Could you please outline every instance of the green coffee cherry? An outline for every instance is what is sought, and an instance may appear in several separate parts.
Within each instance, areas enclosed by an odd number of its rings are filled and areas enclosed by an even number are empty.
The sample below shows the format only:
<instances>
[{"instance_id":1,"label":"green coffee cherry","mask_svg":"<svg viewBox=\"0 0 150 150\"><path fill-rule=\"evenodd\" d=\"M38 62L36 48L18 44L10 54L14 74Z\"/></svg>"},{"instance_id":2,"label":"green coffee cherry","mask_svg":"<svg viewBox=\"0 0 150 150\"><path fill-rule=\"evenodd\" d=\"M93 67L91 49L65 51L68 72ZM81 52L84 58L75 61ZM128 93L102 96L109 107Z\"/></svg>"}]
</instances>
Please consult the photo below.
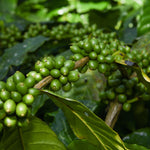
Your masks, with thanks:
<instances>
[{"instance_id":1,"label":"green coffee cherry","mask_svg":"<svg viewBox=\"0 0 150 150\"><path fill-rule=\"evenodd\" d=\"M62 87L63 91L67 92L71 90L72 86L71 83L67 82L69 83L66 84Z\"/></svg>"},{"instance_id":2,"label":"green coffee cherry","mask_svg":"<svg viewBox=\"0 0 150 150\"><path fill-rule=\"evenodd\" d=\"M52 69L50 72L51 76L55 78L59 78L61 74L60 75L60 70L56 69Z\"/></svg>"},{"instance_id":3,"label":"green coffee cherry","mask_svg":"<svg viewBox=\"0 0 150 150\"><path fill-rule=\"evenodd\" d=\"M99 64L98 69L99 72L102 73L107 73L105 72L109 71L110 68L109 67L107 64Z\"/></svg>"},{"instance_id":4,"label":"green coffee cherry","mask_svg":"<svg viewBox=\"0 0 150 150\"><path fill-rule=\"evenodd\" d=\"M125 103L127 99L127 96L124 94L119 94L118 97L118 101L121 103Z\"/></svg>"},{"instance_id":5,"label":"green coffee cherry","mask_svg":"<svg viewBox=\"0 0 150 150\"><path fill-rule=\"evenodd\" d=\"M131 104L129 103L124 103L123 106L123 110L127 112L131 110Z\"/></svg>"},{"instance_id":6,"label":"green coffee cherry","mask_svg":"<svg viewBox=\"0 0 150 150\"><path fill-rule=\"evenodd\" d=\"M30 71L27 75L27 77L31 77L30 76L34 78L36 77L34 76L38 73L35 71Z\"/></svg>"},{"instance_id":7,"label":"green coffee cherry","mask_svg":"<svg viewBox=\"0 0 150 150\"><path fill-rule=\"evenodd\" d=\"M65 60L64 56L57 56L55 60L55 68L57 69L61 69L59 68L63 67Z\"/></svg>"},{"instance_id":8,"label":"green coffee cherry","mask_svg":"<svg viewBox=\"0 0 150 150\"><path fill-rule=\"evenodd\" d=\"M111 100L115 99L115 95L116 96L114 91L110 90L109 90L105 93L107 94L107 98Z\"/></svg>"},{"instance_id":9,"label":"green coffee cherry","mask_svg":"<svg viewBox=\"0 0 150 150\"><path fill-rule=\"evenodd\" d=\"M112 55L108 55L105 59L106 63L110 63L109 64L113 63L114 59Z\"/></svg>"},{"instance_id":10,"label":"green coffee cherry","mask_svg":"<svg viewBox=\"0 0 150 150\"><path fill-rule=\"evenodd\" d=\"M39 71L42 76L44 76L44 77L49 75L50 74L48 69L46 68L40 68L40 70Z\"/></svg>"},{"instance_id":11,"label":"green coffee cherry","mask_svg":"<svg viewBox=\"0 0 150 150\"><path fill-rule=\"evenodd\" d=\"M94 45L93 50L94 48L94 52L97 52L95 53L100 54L101 50L99 45Z\"/></svg>"},{"instance_id":12,"label":"green coffee cherry","mask_svg":"<svg viewBox=\"0 0 150 150\"><path fill-rule=\"evenodd\" d=\"M90 42L85 42L83 46L83 49L86 51L84 52L90 53L92 51L92 47Z\"/></svg>"},{"instance_id":13,"label":"green coffee cherry","mask_svg":"<svg viewBox=\"0 0 150 150\"><path fill-rule=\"evenodd\" d=\"M102 55L98 55L97 57L97 61L101 63L104 63L105 61L105 57Z\"/></svg>"},{"instance_id":14,"label":"green coffee cherry","mask_svg":"<svg viewBox=\"0 0 150 150\"><path fill-rule=\"evenodd\" d=\"M143 93L141 97L143 99L141 100L148 101L150 100L150 94L146 93L144 93L144 95Z\"/></svg>"},{"instance_id":15,"label":"green coffee cherry","mask_svg":"<svg viewBox=\"0 0 150 150\"><path fill-rule=\"evenodd\" d=\"M44 66L48 69L50 70L54 68L54 60L53 62L52 58L48 59L47 58L44 62Z\"/></svg>"},{"instance_id":16,"label":"green coffee cherry","mask_svg":"<svg viewBox=\"0 0 150 150\"><path fill-rule=\"evenodd\" d=\"M70 82L74 82L78 80L79 78L79 72L75 70L74 71L70 71L68 77L68 81Z\"/></svg>"},{"instance_id":17,"label":"green coffee cherry","mask_svg":"<svg viewBox=\"0 0 150 150\"><path fill-rule=\"evenodd\" d=\"M93 48L95 45L98 45L98 40L96 38L92 38L91 40L90 38L90 43Z\"/></svg>"},{"instance_id":18,"label":"green coffee cherry","mask_svg":"<svg viewBox=\"0 0 150 150\"><path fill-rule=\"evenodd\" d=\"M102 54L105 58L108 54L109 55L110 52L108 52L110 51L105 49L101 51L101 56Z\"/></svg>"},{"instance_id":19,"label":"green coffee cherry","mask_svg":"<svg viewBox=\"0 0 150 150\"><path fill-rule=\"evenodd\" d=\"M66 67L62 67L60 70L60 73L65 76L68 75L69 71L70 70Z\"/></svg>"},{"instance_id":20,"label":"green coffee cherry","mask_svg":"<svg viewBox=\"0 0 150 150\"><path fill-rule=\"evenodd\" d=\"M34 96L36 96L40 94L40 91L38 89L34 88L30 88L29 90L28 88L28 93Z\"/></svg>"},{"instance_id":21,"label":"green coffee cherry","mask_svg":"<svg viewBox=\"0 0 150 150\"><path fill-rule=\"evenodd\" d=\"M27 85L22 82L21 82L17 84L16 87L17 91L23 95L27 93L28 89L28 87L26 86Z\"/></svg>"},{"instance_id":22,"label":"green coffee cherry","mask_svg":"<svg viewBox=\"0 0 150 150\"><path fill-rule=\"evenodd\" d=\"M89 53L89 58L92 60L96 60L97 58L97 53L93 51Z\"/></svg>"},{"instance_id":23,"label":"green coffee cherry","mask_svg":"<svg viewBox=\"0 0 150 150\"><path fill-rule=\"evenodd\" d=\"M131 80L127 80L125 84L126 88L132 88L135 84L135 82L134 81L130 79Z\"/></svg>"},{"instance_id":24,"label":"green coffee cherry","mask_svg":"<svg viewBox=\"0 0 150 150\"><path fill-rule=\"evenodd\" d=\"M102 100L105 100L107 97L107 93L105 91L101 91L99 94L99 98Z\"/></svg>"},{"instance_id":25,"label":"green coffee cherry","mask_svg":"<svg viewBox=\"0 0 150 150\"><path fill-rule=\"evenodd\" d=\"M62 84L66 84L68 82L68 78L64 76L60 76L59 80Z\"/></svg>"},{"instance_id":26,"label":"green coffee cherry","mask_svg":"<svg viewBox=\"0 0 150 150\"><path fill-rule=\"evenodd\" d=\"M8 78L7 78L6 82L14 82L13 77L13 75L11 76Z\"/></svg>"},{"instance_id":27,"label":"green coffee cherry","mask_svg":"<svg viewBox=\"0 0 150 150\"><path fill-rule=\"evenodd\" d=\"M43 62L39 61L38 60L35 64L35 69L38 73L40 70L40 69L45 67L45 64Z\"/></svg>"},{"instance_id":28,"label":"green coffee cherry","mask_svg":"<svg viewBox=\"0 0 150 150\"><path fill-rule=\"evenodd\" d=\"M57 79L56 79L52 80L52 82L50 84L50 89L54 91L56 91L60 90L61 86L61 84L59 80Z\"/></svg>"},{"instance_id":29,"label":"green coffee cherry","mask_svg":"<svg viewBox=\"0 0 150 150\"><path fill-rule=\"evenodd\" d=\"M24 74L18 71L15 71L17 72L13 75L13 79L15 83L23 82L25 79L25 78Z\"/></svg>"},{"instance_id":30,"label":"green coffee cherry","mask_svg":"<svg viewBox=\"0 0 150 150\"><path fill-rule=\"evenodd\" d=\"M27 87L29 88L34 86L36 81L35 82L35 78L31 76L30 76L26 78L24 82Z\"/></svg>"},{"instance_id":31,"label":"green coffee cherry","mask_svg":"<svg viewBox=\"0 0 150 150\"><path fill-rule=\"evenodd\" d=\"M125 91L126 90L124 85L122 84L120 85L119 86L115 88L115 91L118 93L124 93Z\"/></svg>"},{"instance_id":32,"label":"green coffee cherry","mask_svg":"<svg viewBox=\"0 0 150 150\"><path fill-rule=\"evenodd\" d=\"M64 63L64 67L67 67L70 71L74 69L75 65L75 62L71 60L66 60Z\"/></svg>"},{"instance_id":33,"label":"green coffee cherry","mask_svg":"<svg viewBox=\"0 0 150 150\"><path fill-rule=\"evenodd\" d=\"M84 45L84 41L81 41L78 43L78 45L80 48L83 48L83 45ZM80 51L76 52L75 53L78 53L79 52L80 53ZM74 53L74 52L73 53Z\"/></svg>"},{"instance_id":34,"label":"green coffee cherry","mask_svg":"<svg viewBox=\"0 0 150 150\"><path fill-rule=\"evenodd\" d=\"M95 60L89 60L88 65L91 70L96 70L98 67L98 62Z\"/></svg>"},{"instance_id":35,"label":"green coffee cherry","mask_svg":"<svg viewBox=\"0 0 150 150\"><path fill-rule=\"evenodd\" d=\"M15 91L12 91L11 94L11 99L16 102L18 103L19 102L22 100L22 97L20 93Z\"/></svg>"},{"instance_id":36,"label":"green coffee cherry","mask_svg":"<svg viewBox=\"0 0 150 150\"><path fill-rule=\"evenodd\" d=\"M10 82L6 82L6 89L9 91L15 91L16 89L16 83L12 81L8 81Z\"/></svg>"},{"instance_id":37,"label":"green coffee cherry","mask_svg":"<svg viewBox=\"0 0 150 150\"><path fill-rule=\"evenodd\" d=\"M17 123L17 118L14 116L7 117L9 116L5 117L4 121L4 125L8 127L15 127Z\"/></svg>"},{"instance_id":38,"label":"green coffee cherry","mask_svg":"<svg viewBox=\"0 0 150 150\"><path fill-rule=\"evenodd\" d=\"M7 114L13 114L14 113L16 108L16 104L12 99L8 99L7 102L6 100L3 106L4 109Z\"/></svg>"},{"instance_id":39,"label":"green coffee cherry","mask_svg":"<svg viewBox=\"0 0 150 150\"><path fill-rule=\"evenodd\" d=\"M31 94L27 94L23 96L23 102L27 105L32 105L33 101L34 103L34 98Z\"/></svg>"},{"instance_id":40,"label":"green coffee cherry","mask_svg":"<svg viewBox=\"0 0 150 150\"><path fill-rule=\"evenodd\" d=\"M34 78L36 78L34 79L38 82L42 80L43 79L41 74L40 73L36 73Z\"/></svg>"},{"instance_id":41,"label":"green coffee cherry","mask_svg":"<svg viewBox=\"0 0 150 150\"><path fill-rule=\"evenodd\" d=\"M83 58L83 55L78 53L73 55L73 60L76 61L77 61Z\"/></svg>"},{"instance_id":42,"label":"green coffee cherry","mask_svg":"<svg viewBox=\"0 0 150 150\"><path fill-rule=\"evenodd\" d=\"M77 45L72 45L74 46L70 46L70 48L72 52L72 53L77 54L75 53L80 53L80 49L81 50ZM82 43L81 44L82 46Z\"/></svg>"},{"instance_id":43,"label":"green coffee cherry","mask_svg":"<svg viewBox=\"0 0 150 150\"><path fill-rule=\"evenodd\" d=\"M25 117L27 113L28 109L26 105L27 104L25 104L22 102L21 102L17 104L16 109L16 115L19 117Z\"/></svg>"},{"instance_id":44,"label":"green coffee cherry","mask_svg":"<svg viewBox=\"0 0 150 150\"><path fill-rule=\"evenodd\" d=\"M3 89L0 93L0 98L4 101L5 101L10 98L10 93L6 90Z\"/></svg>"}]
</instances>

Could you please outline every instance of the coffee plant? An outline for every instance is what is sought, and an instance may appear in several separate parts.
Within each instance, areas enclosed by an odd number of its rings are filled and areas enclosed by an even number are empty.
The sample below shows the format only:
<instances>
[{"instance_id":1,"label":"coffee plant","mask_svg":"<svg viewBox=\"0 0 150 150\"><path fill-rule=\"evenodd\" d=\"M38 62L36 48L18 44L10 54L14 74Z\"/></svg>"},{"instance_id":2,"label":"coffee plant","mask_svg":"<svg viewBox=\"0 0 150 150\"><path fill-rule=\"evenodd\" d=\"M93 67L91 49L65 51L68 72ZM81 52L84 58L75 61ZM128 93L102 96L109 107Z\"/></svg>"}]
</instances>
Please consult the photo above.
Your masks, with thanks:
<instances>
[{"instance_id":1,"label":"coffee plant","mask_svg":"<svg viewBox=\"0 0 150 150\"><path fill-rule=\"evenodd\" d=\"M4 19L0 23L0 63L0 123L0 149L5 150L9 150L13 149L20 150L68 150L78 150L82 149L97 150L147 150L150 148L149 141L150 132L149 125L150 83L150 53L148 48L149 40L149 34L145 25L145 21L148 15L147 11L149 3L148 0L143 6L139 8L135 15L136 7L132 12L134 15L129 17L132 24L133 16L140 20L137 24L138 34L141 35L147 33L142 39L135 41L130 40L130 44L125 43L120 34L127 29L120 26L120 30L114 29L102 28L97 22L85 25L83 22L57 22L60 18L54 22L41 22L35 23L27 22L21 29L19 25L12 23L8 23ZM28 1L20 4L16 14L22 16L21 12L22 6L27 6L32 3ZM93 7L96 8L95 1L88 6L92 12ZM108 3L106 1L105 5L111 4L117 6L116 2ZM119 16L123 21L123 16ZM68 11L72 12L69 7ZM5 4L4 0L1 4ZM144 16L145 20L141 19ZM109 10L110 12L115 10Z\"/></svg>"}]
</instances>

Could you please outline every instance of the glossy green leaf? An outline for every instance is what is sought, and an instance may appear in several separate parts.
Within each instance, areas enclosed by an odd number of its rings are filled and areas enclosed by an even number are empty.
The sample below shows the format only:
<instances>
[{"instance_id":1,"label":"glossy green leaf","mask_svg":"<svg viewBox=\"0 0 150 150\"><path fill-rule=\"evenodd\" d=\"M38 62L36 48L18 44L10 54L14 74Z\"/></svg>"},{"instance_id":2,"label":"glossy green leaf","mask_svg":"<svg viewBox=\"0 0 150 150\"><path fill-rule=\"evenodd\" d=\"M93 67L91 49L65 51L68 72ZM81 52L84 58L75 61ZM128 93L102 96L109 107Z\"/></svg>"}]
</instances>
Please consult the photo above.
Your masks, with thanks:
<instances>
[{"instance_id":1,"label":"glossy green leaf","mask_svg":"<svg viewBox=\"0 0 150 150\"><path fill-rule=\"evenodd\" d=\"M66 149L63 144L59 141L56 135L48 126L48 125L39 119L35 117L33 117L28 127L22 129L20 128L5 130L0 145L1 146L0 149L5 150L66 150Z\"/></svg>"},{"instance_id":2,"label":"glossy green leaf","mask_svg":"<svg viewBox=\"0 0 150 150\"><path fill-rule=\"evenodd\" d=\"M143 84L150 90L150 79L143 71L138 65L138 64L135 63L131 61L127 60L121 60L117 61L116 59L116 63L126 66L131 68L136 72L138 77Z\"/></svg>"},{"instance_id":3,"label":"glossy green leaf","mask_svg":"<svg viewBox=\"0 0 150 150\"><path fill-rule=\"evenodd\" d=\"M0 80L2 80L6 75L8 71L11 66L18 66L22 64L26 58L28 53L30 52L34 52L35 51L43 44L44 44L44 42L48 40L48 38L41 36L36 36L38 37L30 38L26 40L22 43L17 44L13 47L11 48L5 49L5 53L0 57L0 73L1 71L0 76Z\"/></svg>"},{"instance_id":4,"label":"glossy green leaf","mask_svg":"<svg viewBox=\"0 0 150 150\"><path fill-rule=\"evenodd\" d=\"M135 144L129 144L125 143L126 147L130 149L131 150L150 150L150 149L146 148L146 147Z\"/></svg>"},{"instance_id":5,"label":"glossy green leaf","mask_svg":"<svg viewBox=\"0 0 150 150\"><path fill-rule=\"evenodd\" d=\"M68 150L97 150L97 147L88 142L86 141L88 140L75 140L68 146Z\"/></svg>"},{"instance_id":6,"label":"glossy green leaf","mask_svg":"<svg viewBox=\"0 0 150 150\"><path fill-rule=\"evenodd\" d=\"M42 92L47 93L49 96L57 106L61 108L63 111L68 120L68 121L76 136L81 139L87 139L87 141L91 143L97 147L97 149L106 150L124 150L126 149L123 143L118 134L109 127L107 126L103 120L98 117L93 113L85 106L81 103L75 100L70 99L59 96L54 93L50 91L42 90Z\"/></svg>"},{"instance_id":7,"label":"glossy green leaf","mask_svg":"<svg viewBox=\"0 0 150 150\"><path fill-rule=\"evenodd\" d=\"M48 101L49 97L47 95L43 94L36 96L34 101L32 105L32 114L35 115L39 109L43 106L47 99Z\"/></svg>"},{"instance_id":8,"label":"glossy green leaf","mask_svg":"<svg viewBox=\"0 0 150 150\"><path fill-rule=\"evenodd\" d=\"M148 11L150 7L150 5L149 0L146 0L145 3L145 4L141 10L141 12L140 17L137 23L138 27L138 34L141 35L142 35L149 32L150 26L150 14L148 12L150 11Z\"/></svg>"},{"instance_id":9,"label":"glossy green leaf","mask_svg":"<svg viewBox=\"0 0 150 150\"><path fill-rule=\"evenodd\" d=\"M135 131L132 133L128 135L123 138L123 141L130 144L136 144L144 146L147 148L150 148L150 141L149 143L150 139L150 128L143 128L145 129L140 129L136 131Z\"/></svg>"},{"instance_id":10,"label":"glossy green leaf","mask_svg":"<svg viewBox=\"0 0 150 150\"><path fill-rule=\"evenodd\" d=\"M97 3L91 2L87 2L89 3L83 2L78 2L77 7L77 12L82 13L84 13L88 11L93 9L101 11L106 9L110 7L110 3L106 1L102 1Z\"/></svg>"},{"instance_id":11,"label":"glossy green leaf","mask_svg":"<svg viewBox=\"0 0 150 150\"><path fill-rule=\"evenodd\" d=\"M99 95L99 91L105 88L105 81L104 76L103 76L99 73L96 71L91 71L89 70L85 73L80 75L80 80L79 80L76 82L74 84L72 88L69 92L65 92L62 90L59 91L58 94L68 98L75 99L79 101L89 108L92 112L96 110L96 108L98 108ZM56 133L59 139L66 145L70 144L75 137L70 128L68 122L67 122L63 112L60 110L55 114L53 123L51 125L52 130ZM66 52L62 53L66 55L63 56L67 56L68 50L66 54ZM47 114L50 115L52 115L52 113Z\"/></svg>"},{"instance_id":12,"label":"glossy green leaf","mask_svg":"<svg viewBox=\"0 0 150 150\"><path fill-rule=\"evenodd\" d=\"M58 109L58 111L46 114L53 117L54 117L54 121L52 123L50 127L51 127L51 128L56 134L60 141L61 141L66 145L70 144L76 137L70 127L67 121L65 116L64 115L64 114L61 109Z\"/></svg>"}]
</instances>

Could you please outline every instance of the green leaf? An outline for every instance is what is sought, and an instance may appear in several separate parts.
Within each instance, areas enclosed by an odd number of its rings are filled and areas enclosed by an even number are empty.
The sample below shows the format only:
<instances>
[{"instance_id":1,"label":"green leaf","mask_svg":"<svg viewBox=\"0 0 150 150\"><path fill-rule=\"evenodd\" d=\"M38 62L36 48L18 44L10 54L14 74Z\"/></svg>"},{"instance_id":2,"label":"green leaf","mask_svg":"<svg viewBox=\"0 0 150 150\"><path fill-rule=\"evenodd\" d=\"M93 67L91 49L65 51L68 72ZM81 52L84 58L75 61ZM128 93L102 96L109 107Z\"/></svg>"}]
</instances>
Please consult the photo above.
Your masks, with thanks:
<instances>
[{"instance_id":1,"label":"green leaf","mask_svg":"<svg viewBox=\"0 0 150 150\"><path fill-rule=\"evenodd\" d=\"M124 150L126 149L123 143L118 134L109 127L107 126L103 120L98 117L93 113L85 106L81 103L75 100L70 99L61 97L50 91L42 90L42 92L47 93L49 96L57 106L61 108L63 111L68 120L68 121L76 136L81 139L87 139L87 141L91 143L97 147L97 149L106 150Z\"/></svg>"},{"instance_id":2,"label":"green leaf","mask_svg":"<svg viewBox=\"0 0 150 150\"><path fill-rule=\"evenodd\" d=\"M50 129L46 123L35 117L33 117L28 127L24 128L9 129L5 130L5 131L0 144L0 149L7 150L66 150L66 149L63 144L59 141L55 133Z\"/></svg>"},{"instance_id":3,"label":"green leaf","mask_svg":"<svg viewBox=\"0 0 150 150\"><path fill-rule=\"evenodd\" d=\"M138 30L138 34L141 35L145 34L145 33L149 32L150 26L149 27L150 21L150 16L148 12L149 12L150 5L149 0L146 0L144 5L142 9L141 8L141 13L137 22Z\"/></svg>"},{"instance_id":4,"label":"green leaf","mask_svg":"<svg viewBox=\"0 0 150 150\"><path fill-rule=\"evenodd\" d=\"M18 66L22 64L26 58L27 57L27 53L29 52L33 52L37 50L43 43L44 45L44 42L48 40L48 38L41 36L36 36L38 37L30 38L26 40L22 43L17 44L13 47L11 48L5 49L5 53L0 57L0 73L1 71L0 76L0 80L2 80L6 75L8 71L11 66Z\"/></svg>"},{"instance_id":5,"label":"green leaf","mask_svg":"<svg viewBox=\"0 0 150 150\"><path fill-rule=\"evenodd\" d=\"M89 23L92 24L97 24L98 28L110 29L114 29L115 26L118 20L120 12L120 10L118 9L115 10L111 9L111 10L104 12L99 11L95 10L90 10L89 13Z\"/></svg>"},{"instance_id":6,"label":"green leaf","mask_svg":"<svg viewBox=\"0 0 150 150\"><path fill-rule=\"evenodd\" d=\"M125 143L126 147L132 150L150 150L150 149L146 148L146 147L135 144L129 144Z\"/></svg>"},{"instance_id":7,"label":"green leaf","mask_svg":"<svg viewBox=\"0 0 150 150\"><path fill-rule=\"evenodd\" d=\"M106 1L102 1L100 2L95 3L93 2L87 2L89 3L83 2L78 2L77 7L77 12L80 13L84 13L90 10L94 10L93 9L101 11L106 9L110 7L110 3Z\"/></svg>"},{"instance_id":8,"label":"green leaf","mask_svg":"<svg viewBox=\"0 0 150 150\"><path fill-rule=\"evenodd\" d=\"M58 111L50 113L49 113L46 115L52 116L54 117L54 121L52 123L50 127L51 127L51 128L56 134L60 141L61 141L66 145L70 144L76 137L70 127L67 121L65 116L64 115L64 114L61 109L58 109Z\"/></svg>"},{"instance_id":9,"label":"green leaf","mask_svg":"<svg viewBox=\"0 0 150 150\"><path fill-rule=\"evenodd\" d=\"M136 131L135 131L132 133L128 135L123 138L123 141L130 144L136 144L144 146L148 148L150 148L150 141L149 143L150 137L150 128L142 128L144 129L140 129Z\"/></svg>"},{"instance_id":10,"label":"green leaf","mask_svg":"<svg viewBox=\"0 0 150 150\"><path fill-rule=\"evenodd\" d=\"M14 13L15 10L17 6L17 1L19 0L1 0L0 3L0 12L6 13L10 12L8 13Z\"/></svg>"},{"instance_id":11,"label":"green leaf","mask_svg":"<svg viewBox=\"0 0 150 150\"><path fill-rule=\"evenodd\" d=\"M68 146L68 150L81 150L79 149L86 150L97 150L97 147L88 142L86 141L88 140L75 140Z\"/></svg>"},{"instance_id":12,"label":"green leaf","mask_svg":"<svg viewBox=\"0 0 150 150\"><path fill-rule=\"evenodd\" d=\"M143 71L139 66L137 66L139 65L131 61L127 60L121 60L117 61L116 59L116 63L120 64L124 66L126 66L133 69L137 74L137 75L139 79L148 89L149 92L150 89L150 79Z\"/></svg>"},{"instance_id":13,"label":"green leaf","mask_svg":"<svg viewBox=\"0 0 150 150\"><path fill-rule=\"evenodd\" d=\"M48 101L49 97L47 95L43 94L36 96L33 104L32 105L32 114L35 115L39 109L43 106L47 99Z\"/></svg>"}]
</instances>

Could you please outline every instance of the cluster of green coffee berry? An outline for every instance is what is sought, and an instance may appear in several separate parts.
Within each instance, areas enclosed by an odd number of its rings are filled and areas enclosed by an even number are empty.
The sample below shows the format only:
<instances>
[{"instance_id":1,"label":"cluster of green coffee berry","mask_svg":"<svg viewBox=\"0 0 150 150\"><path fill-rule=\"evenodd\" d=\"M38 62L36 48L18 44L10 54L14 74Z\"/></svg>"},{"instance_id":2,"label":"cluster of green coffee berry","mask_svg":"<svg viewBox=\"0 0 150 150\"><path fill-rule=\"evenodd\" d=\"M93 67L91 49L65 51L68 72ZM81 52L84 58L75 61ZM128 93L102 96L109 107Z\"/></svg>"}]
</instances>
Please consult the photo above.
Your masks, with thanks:
<instances>
[{"instance_id":1,"label":"cluster of green coffee berry","mask_svg":"<svg viewBox=\"0 0 150 150\"><path fill-rule=\"evenodd\" d=\"M34 37L38 35L42 35L48 37L50 33L50 31L47 26L48 25L44 24L43 25L39 23L35 23L37 24L31 24L28 28L26 32L24 33L23 38L26 39L32 37Z\"/></svg>"},{"instance_id":2,"label":"cluster of green coffee berry","mask_svg":"<svg viewBox=\"0 0 150 150\"><path fill-rule=\"evenodd\" d=\"M139 81L137 77L128 78L123 76L119 70L117 70L107 78L107 84L105 90L101 92L100 93L99 95L101 100L105 103L107 104L111 101L117 100L119 102L123 104L123 110L126 111L130 111L132 103L133 103L139 100L139 99L144 100L150 100L150 94L149 94L145 91L147 90L145 86Z\"/></svg>"},{"instance_id":3,"label":"cluster of green coffee berry","mask_svg":"<svg viewBox=\"0 0 150 150\"><path fill-rule=\"evenodd\" d=\"M129 59L134 60L135 53L133 52L130 53L130 48L120 41L116 39L116 35L114 32L110 33L105 33L100 30L96 30L96 26L88 27L80 27L78 28L76 24L72 25L68 24L64 25L60 25L51 29L49 35L52 39L59 40L71 37L73 41L76 41L70 48L73 54L68 61L64 56L50 57L51 56L45 57L35 63L35 71L30 71L26 77L20 72L17 71L15 74L8 78L6 82L0 81L0 126L4 125L8 127L17 125L22 127L25 121L25 125L30 115L30 108L34 100L34 96L38 95L39 93L38 89L33 88L35 84L41 81L44 77L51 76L52 78L50 84L46 87L53 91L59 91L61 88L66 92L70 90L72 86L72 83L77 81L80 76L79 72L83 73L87 71L88 68L92 70L97 70L101 73L104 74L107 80L107 85L105 91L100 92L100 98L108 103L110 101L117 99L121 103L123 103L123 108L125 111L129 111L131 107L131 103L136 100L134 99L137 97L147 100L150 98L150 96L147 92L145 86L141 83L140 83L136 77L128 78L128 75L124 76L115 61L118 61L122 59L122 55L126 55L125 59ZM89 60L87 64L77 69L75 69L76 62L84 57L88 57ZM142 56L144 63L148 59L147 54L143 53ZM43 27L42 31L47 35L49 31L44 32L48 27ZM127 72L129 76L134 72L128 69ZM30 33L38 26L32 26ZM90 32L92 32L91 36L87 37ZM59 31L63 31L59 34L55 34ZM85 36L81 38L81 34L85 34ZM26 37L30 36L29 33Z\"/></svg>"},{"instance_id":4,"label":"cluster of green coffee berry","mask_svg":"<svg viewBox=\"0 0 150 150\"><path fill-rule=\"evenodd\" d=\"M83 57L88 56L90 60L89 59L88 65L89 69L94 70L98 69L99 72L104 74L107 76L113 72L111 71L114 71L118 69L118 67L115 62L115 60L123 59L119 56L121 55L115 55L114 56L115 52L120 51L126 53L131 50L130 49L130 48L126 46L121 43L116 39L115 38L114 34L112 33L108 34L107 32L107 36L104 37L106 38L92 38L83 40L74 44L70 47L71 51L75 54L71 57L75 60L78 60L82 58ZM114 40L109 41L110 37L114 39ZM104 34L103 32L99 37ZM105 42L106 41L108 42Z\"/></svg>"},{"instance_id":5,"label":"cluster of green coffee berry","mask_svg":"<svg viewBox=\"0 0 150 150\"><path fill-rule=\"evenodd\" d=\"M4 31L0 35L1 47L4 48L11 47L16 44L16 43L21 42L25 39L36 36L41 35L48 37L53 40L59 40L68 39L73 42L79 41L83 39L87 38L90 33L94 33L92 34L99 36L97 35L101 32L100 31L99 29L96 33L96 29L97 30L95 25L91 26L92 27L87 26L83 26L76 24L68 24L70 23L65 24L61 24L51 28L53 29L48 29L47 25L38 23L36 24L31 24L27 29L27 31L22 33L16 26L12 25L10 27L4 28Z\"/></svg>"},{"instance_id":6,"label":"cluster of green coffee berry","mask_svg":"<svg viewBox=\"0 0 150 150\"><path fill-rule=\"evenodd\" d=\"M119 102L123 104L123 110L128 111L131 109L131 103L132 103L140 99L145 100L146 100L150 99L150 95L147 91L146 87L139 81L137 77L129 78L133 73L134 71L131 69L124 67L125 74L125 76L123 72L120 72L120 68L118 66L115 62L124 59L128 60L132 60L131 57L133 53L132 51L130 54L130 47L126 46L125 45L124 43L119 41L115 39L115 34L111 33L107 34L106 34L105 38L94 38L86 39L82 41L78 42L74 44L70 47L71 50L74 54L71 58L76 61L86 56L89 57L89 61L87 65L84 66L84 73L87 69L96 70L96 68L99 72L104 74L107 80L107 85L105 91L100 92L100 99L102 99L107 103L108 103L113 100L117 99L118 101ZM144 55L146 60L147 53L142 53L142 54L144 58ZM102 36L103 37L104 32L101 32ZM134 53L134 58L137 54Z\"/></svg>"},{"instance_id":7,"label":"cluster of green coffee berry","mask_svg":"<svg viewBox=\"0 0 150 150\"><path fill-rule=\"evenodd\" d=\"M53 27L50 32L50 38L53 39L60 40L65 39L69 39L73 42L77 42L86 38L88 38L89 34L95 32L97 28L96 25L90 26L92 27L87 26L83 26L76 24L60 24L60 25Z\"/></svg>"},{"instance_id":8,"label":"cluster of green coffee berry","mask_svg":"<svg viewBox=\"0 0 150 150\"><path fill-rule=\"evenodd\" d=\"M17 125L21 127L22 126L26 125L29 121L30 113L30 108L34 100L34 97L39 94L39 90L33 88L36 82L36 81L33 77L29 75L26 77L25 78L24 74L18 71L16 73L8 78L6 82L2 81L0 81L0 128L2 131L3 126L9 127L13 127Z\"/></svg>"},{"instance_id":9,"label":"cluster of green coffee berry","mask_svg":"<svg viewBox=\"0 0 150 150\"><path fill-rule=\"evenodd\" d=\"M136 62L149 77L150 75L150 53L145 49L141 50L143 51L132 50L131 53L127 54L127 57L134 62Z\"/></svg>"},{"instance_id":10,"label":"cluster of green coffee berry","mask_svg":"<svg viewBox=\"0 0 150 150\"><path fill-rule=\"evenodd\" d=\"M74 82L78 80L79 78L79 74L78 70L74 70L75 65L75 61L71 60L67 60L63 57L65 56L57 56L56 58L50 57L44 57L41 61L37 61L35 64L35 70L33 74L33 70L31 73L29 72L30 75L32 72L32 76L38 81L42 80L42 78L51 75L53 79L50 84L50 90L55 91L57 91L61 89L61 86L64 91L68 91L70 90L72 86L72 82Z\"/></svg>"},{"instance_id":11,"label":"cluster of green coffee berry","mask_svg":"<svg viewBox=\"0 0 150 150\"><path fill-rule=\"evenodd\" d=\"M8 48L14 46L17 42L18 41L22 38L21 33L18 28L14 25L9 26L11 27L7 27L3 29L0 35L0 39L1 43L0 41L0 47L3 48Z\"/></svg>"}]
</instances>

